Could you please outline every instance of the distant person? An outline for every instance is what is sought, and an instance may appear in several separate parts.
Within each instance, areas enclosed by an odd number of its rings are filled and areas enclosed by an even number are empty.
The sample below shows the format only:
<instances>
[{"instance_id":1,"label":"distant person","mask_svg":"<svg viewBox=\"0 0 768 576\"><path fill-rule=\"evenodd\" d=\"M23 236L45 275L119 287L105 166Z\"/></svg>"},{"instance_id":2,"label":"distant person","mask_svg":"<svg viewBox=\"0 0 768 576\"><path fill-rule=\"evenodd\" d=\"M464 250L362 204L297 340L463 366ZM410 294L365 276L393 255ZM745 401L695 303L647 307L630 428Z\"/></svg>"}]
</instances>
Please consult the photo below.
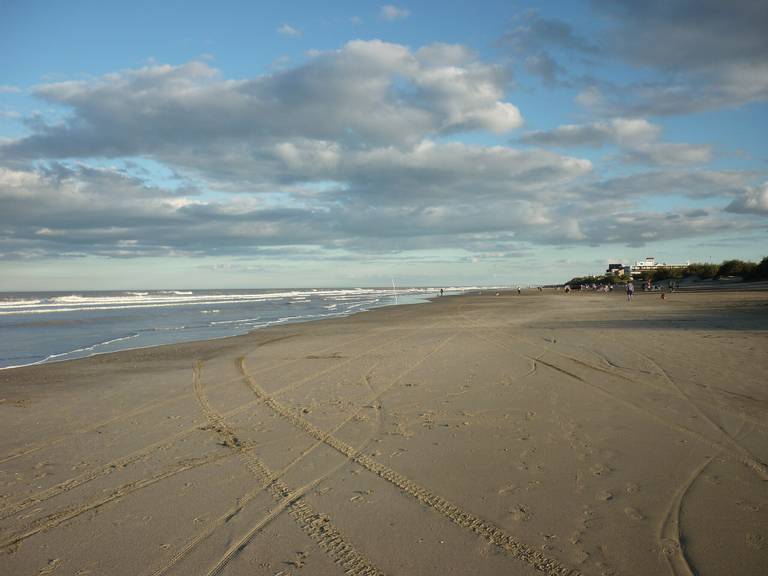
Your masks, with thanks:
<instances>
[{"instance_id":1,"label":"distant person","mask_svg":"<svg viewBox=\"0 0 768 576\"><path fill-rule=\"evenodd\" d=\"M522 294L521 293L521 287L519 286L518 285L517 290L518 295Z\"/></svg>"},{"instance_id":2,"label":"distant person","mask_svg":"<svg viewBox=\"0 0 768 576\"><path fill-rule=\"evenodd\" d=\"M441 287L440 292L440 296L443 296L444 295L444 291Z\"/></svg>"},{"instance_id":3,"label":"distant person","mask_svg":"<svg viewBox=\"0 0 768 576\"><path fill-rule=\"evenodd\" d=\"M632 281L631 281L626 284L627 301L631 302L634 292L634 285Z\"/></svg>"}]
</instances>

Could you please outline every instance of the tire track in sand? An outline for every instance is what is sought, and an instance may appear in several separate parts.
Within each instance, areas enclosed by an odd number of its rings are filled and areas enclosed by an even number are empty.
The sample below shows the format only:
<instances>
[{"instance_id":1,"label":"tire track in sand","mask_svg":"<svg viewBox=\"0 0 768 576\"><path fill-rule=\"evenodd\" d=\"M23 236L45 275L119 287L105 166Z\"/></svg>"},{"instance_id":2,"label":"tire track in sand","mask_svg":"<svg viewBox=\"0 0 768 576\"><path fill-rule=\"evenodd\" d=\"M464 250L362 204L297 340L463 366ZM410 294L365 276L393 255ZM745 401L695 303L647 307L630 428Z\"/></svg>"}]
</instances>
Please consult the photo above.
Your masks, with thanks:
<instances>
[{"instance_id":1,"label":"tire track in sand","mask_svg":"<svg viewBox=\"0 0 768 576\"><path fill-rule=\"evenodd\" d=\"M272 392L272 396L279 396L295 389L302 385L307 383L321 376L338 369L370 354L375 351L402 340L410 334L407 332L397 337L375 345L361 352L333 365L313 373ZM246 357L242 357L240 360L244 361Z\"/></svg>"},{"instance_id":2,"label":"tire track in sand","mask_svg":"<svg viewBox=\"0 0 768 576\"><path fill-rule=\"evenodd\" d=\"M690 488L716 456L709 456L698 466L692 472L686 480L677 490L657 532L657 540L659 544L661 553L664 557L673 576L696 576L697 572L692 567L685 553L685 549L680 536L680 515L683 501Z\"/></svg>"},{"instance_id":3,"label":"tire track in sand","mask_svg":"<svg viewBox=\"0 0 768 576\"><path fill-rule=\"evenodd\" d=\"M334 344L314 352L314 356L319 357L332 350L337 350L357 341L369 338L380 337L383 333L395 331L396 327L388 329L376 331L353 337L338 344ZM254 371L254 374L262 373L292 365L308 358L304 356L276 363L262 367Z\"/></svg>"},{"instance_id":4,"label":"tire track in sand","mask_svg":"<svg viewBox=\"0 0 768 576\"><path fill-rule=\"evenodd\" d=\"M246 467L278 503L277 508L228 549L216 564L208 571L207 576L217 576L251 541L267 522L285 508L289 509L289 514L309 537L322 548L334 562L342 566L347 574L365 576L381 576L383 573L374 567L372 563L343 538L342 534L335 528L327 517L314 511L308 503L301 499L302 494L294 493L266 467L256 455L242 443L225 421L211 406L203 390L201 376L202 363L198 360L193 369L193 381L196 397L203 412L223 444L236 453Z\"/></svg>"},{"instance_id":5,"label":"tire track in sand","mask_svg":"<svg viewBox=\"0 0 768 576\"><path fill-rule=\"evenodd\" d=\"M47 489L0 508L0 521L33 505L42 502L114 472L148 456L154 452L166 449L200 429L201 423L196 423L163 441L157 442L141 448L127 455L110 461L97 468L63 481ZM118 416L91 426L65 434L51 441L44 442L12 454L0 463L18 457L58 444L75 435L88 432L114 422L140 414L179 399L186 398L190 394L186 392L158 401L152 401L141 406L132 412ZM340 367L379 348L382 344L378 344L345 361L311 374L293 387ZM255 348L260 348L269 344L297 336L292 334L266 340L257 344ZM223 416L236 415L254 405L258 400L254 401L227 412ZM210 388L219 388L241 380L242 374L233 378L213 384ZM300 361L304 358L298 358L265 368L267 370L292 364ZM346 340L341 346L369 337L365 335ZM320 354L340 346L334 345L316 352ZM402 336L383 344L389 344L402 338Z\"/></svg>"},{"instance_id":6,"label":"tire track in sand","mask_svg":"<svg viewBox=\"0 0 768 576\"><path fill-rule=\"evenodd\" d=\"M363 454L359 450L335 437L331 433L322 431L307 420L269 395L259 386L248 372L243 359L242 368L248 385L257 397L273 411L310 436L338 451L350 460L397 487L402 491L447 518L455 524L476 534L503 551L549 576L579 576L578 570L568 567L536 550L521 543L496 525L460 508L455 504L443 498L405 476ZM418 362L418 365L436 352L458 334L454 334L442 342ZM383 389L378 396L388 391Z\"/></svg>"},{"instance_id":7,"label":"tire track in sand","mask_svg":"<svg viewBox=\"0 0 768 576\"><path fill-rule=\"evenodd\" d=\"M596 354L609 369L608 373L640 385L651 385L662 391L668 391L668 387L645 380L640 381L626 376L624 372L640 373L656 377L660 377L676 388L680 394L693 403L692 399L658 362L648 355L617 341L611 341L613 345L618 345L647 363L653 365L656 371L633 369L615 364L604 354L594 349L590 350L583 347L575 346L579 349ZM734 413L741 418L761 427L768 427L768 423L759 420L731 406L718 404L713 407ZM599 370L601 368L559 352L564 356L575 362L583 364L591 368ZM606 336L597 333L593 336L599 340L609 340ZM709 406L713 406L710 402L702 401ZM726 431L721 431L730 436ZM713 423L719 428L717 424Z\"/></svg>"},{"instance_id":8,"label":"tire track in sand","mask_svg":"<svg viewBox=\"0 0 768 576\"><path fill-rule=\"evenodd\" d=\"M517 355L539 363L545 366L570 377L639 412L661 423L667 427L694 437L700 441L724 452L726 457L733 457L752 470L763 480L768 480L768 466L753 456L739 445L732 442L723 442L683 425L668 421L651 410L621 396L596 383L590 381L567 369L552 362L544 360L543 356L547 354L553 354L587 368L610 376L638 384L635 380L608 370L574 358L545 347L538 343L516 335L505 333L504 338L509 337L542 350L546 353L538 357L530 356L500 342L478 335L482 339ZM459 311L460 305L456 310L467 321L475 324L477 328L499 332L500 329L482 325ZM736 455L728 454L728 446L736 450Z\"/></svg>"},{"instance_id":9,"label":"tire track in sand","mask_svg":"<svg viewBox=\"0 0 768 576\"><path fill-rule=\"evenodd\" d=\"M722 441L714 439L703 433L693 430L686 426L673 423L644 407L608 390L604 387L589 381L576 374L553 363L544 360L540 357L537 361L543 365L564 374L601 392L605 395L646 415L672 429L689 435L710 446L726 452L728 447L732 448L738 454L732 455L739 461L751 469L763 480L768 480L768 467L763 463L755 458L738 444L731 441L724 444Z\"/></svg>"},{"instance_id":10,"label":"tire track in sand","mask_svg":"<svg viewBox=\"0 0 768 576\"><path fill-rule=\"evenodd\" d=\"M189 396L188 391L158 400L151 400L137 407L129 412L118 414L108 419L83 427L75 429L53 438L20 448L0 457L0 464L59 444L74 436L87 433L117 422L131 418ZM277 337L256 343L255 347L259 348L268 344L296 337L292 334ZM217 386L222 386L239 380L239 376L226 381L218 383Z\"/></svg>"},{"instance_id":11,"label":"tire track in sand","mask_svg":"<svg viewBox=\"0 0 768 576\"><path fill-rule=\"evenodd\" d=\"M0 520L5 519L32 506L84 485L92 481L110 474L127 466L150 456L155 452L169 449L178 442L200 430L205 422L199 422L165 439L148 445L126 455L112 460L100 466L68 479L40 492L33 494L22 500L7 505L0 510ZM254 406L258 402L254 400L224 414L227 416L236 415ZM240 380L239 376L231 381Z\"/></svg>"},{"instance_id":12,"label":"tire track in sand","mask_svg":"<svg viewBox=\"0 0 768 576\"><path fill-rule=\"evenodd\" d=\"M54 528L71 520L85 513L99 508L107 504L121 499L130 494L166 479L189 470L212 463L231 456L230 452L217 452L199 458L189 459L177 467L143 479L130 482L119 487L106 496L97 499L91 502L53 513L33 523L30 527L0 543L0 549L9 548L38 533Z\"/></svg>"},{"instance_id":13,"label":"tire track in sand","mask_svg":"<svg viewBox=\"0 0 768 576\"><path fill-rule=\"evenodd\" d=\"M88 426L73 430L49 440L39 442L30 446L26 446L0 457L0 464L4 463L23 456L34 453L43 449L57 445L74 436L87 433L116 422L133 417L182 398L189 395L185 393L160 400L154 400L144 404L129 412L120 414L106 420Z\"/></svg>"},{"instance_id":14,"label":"tire track in sand","mask_svg":"<svg viewBox=\"0 0 768 576\"><path fill-rule=\"evenodd\" d=\"M702 463L694 469L686 480L676 491L663 519L659 525L657 535L657 539L661 551L673 576L696 576L698 573L691 563L686 553L680 526L683 503L690 489L710 464L716 459L721 456L722 452L706 457ZM746 422L743 422L735 437L740 436L746 426Z\"/></svg>"},{"instance_id":15,"label":"tire track in sand","mask_svg":"<svg viewBox=\"0 0 768 576\"><path fill-rule=\"evenodd\" d=\"M757 460L758 459L735 438L739 435L732 435L715 420L706 413L694 400L675 379L672 378L667 370L649 356L644 354L638 353L654 366L663 377L694 409L698 413L720 433L726 440L730 442L737 451L750 458ZM736 414L740 416L743 426L748 422L753 422L752 418L745 414L737 411ZM725 406L716 406L716 408L722 408L728 410ZM758 422L758 425L766 426L766 423Z\"/></svg>"},{"instance_id":16,"label":"tire track in sand","mask_svg":"<svg viewBox=\"0 0 768 576\"><path fill-rule=\"evenodd\" d=\"M236 504L206 526L170 558L152 572L150 576L161 576L165 574L179 562L191 553L193 549L215 532L218 528L226 524L248 505L258 495L265 490L265 486L260 485L237 499ZM276 506L251 529L248 534L255 534L275 518L289 505L295 500L303 496L318 484L335 473L348 462L345 460L322 475L301 487L292 491L292 497L284 499ZM309 454L323 443L315 442L281 470L275 474L275 478L281 478ZM375 435L375 430L358 446L358 450L363 450L368 445ZM363 381L373 393L368 377L370 373L378 365L378 361L363 378ZM381 425L381 410L377 410L378 417ZM334 432L342 427L348 420L335 428Z\"/></svg>"}]
</instances>

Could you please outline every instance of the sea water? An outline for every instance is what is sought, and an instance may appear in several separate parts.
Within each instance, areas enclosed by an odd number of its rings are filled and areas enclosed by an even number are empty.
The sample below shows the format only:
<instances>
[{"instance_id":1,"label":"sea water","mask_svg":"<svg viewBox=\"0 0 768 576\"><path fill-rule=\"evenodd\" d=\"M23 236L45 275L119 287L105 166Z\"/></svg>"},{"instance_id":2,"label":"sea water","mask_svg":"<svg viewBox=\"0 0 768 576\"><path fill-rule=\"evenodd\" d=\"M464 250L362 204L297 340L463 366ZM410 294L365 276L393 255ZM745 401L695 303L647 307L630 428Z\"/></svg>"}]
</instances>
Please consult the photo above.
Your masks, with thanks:
<instances>
[{"instance_id":1,"label":"sea water","mask_svg":"<svg viewBox=\"0 0 768 576\"><path fill-rule=\"evenodd\" d=\"M439 288L398 288L396 292L389 288L345 288L335 289L238 290L175 290L0 293L0 368L4 368L79 358L101 353L165 344L211 339L242 334L271 325L315 320L348 315L387 305L422 302L437 295ZM446 293L456 293L469 289L451 288Z\"/></svg>"}]
</instances>

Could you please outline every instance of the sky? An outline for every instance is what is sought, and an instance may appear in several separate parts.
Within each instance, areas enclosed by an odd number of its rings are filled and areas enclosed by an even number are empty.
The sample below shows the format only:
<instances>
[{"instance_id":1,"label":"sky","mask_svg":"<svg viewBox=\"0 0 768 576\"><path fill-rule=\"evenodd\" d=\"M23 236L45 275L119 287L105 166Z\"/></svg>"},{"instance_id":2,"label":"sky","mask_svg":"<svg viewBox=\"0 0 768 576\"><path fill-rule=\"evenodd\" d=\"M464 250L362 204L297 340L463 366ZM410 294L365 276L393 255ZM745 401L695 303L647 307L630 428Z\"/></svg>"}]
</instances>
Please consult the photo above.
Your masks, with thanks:
<instances>
[{"instance_id":1,"label":"sky","mask_svg":"<svg viewBox=\"0 0 768 576\"><path fill-rule=\"evenodd\" d=\"M762 0L418 1L390 4L364 1L316 2L73 1L3 0L0 4L0 291L165 288L251 288L402 285L509 285L563 282L576 275L600 273L610 261L632 262L650 256L668 264L768 257L768 3Z\"/></svg>"}]
</instances>

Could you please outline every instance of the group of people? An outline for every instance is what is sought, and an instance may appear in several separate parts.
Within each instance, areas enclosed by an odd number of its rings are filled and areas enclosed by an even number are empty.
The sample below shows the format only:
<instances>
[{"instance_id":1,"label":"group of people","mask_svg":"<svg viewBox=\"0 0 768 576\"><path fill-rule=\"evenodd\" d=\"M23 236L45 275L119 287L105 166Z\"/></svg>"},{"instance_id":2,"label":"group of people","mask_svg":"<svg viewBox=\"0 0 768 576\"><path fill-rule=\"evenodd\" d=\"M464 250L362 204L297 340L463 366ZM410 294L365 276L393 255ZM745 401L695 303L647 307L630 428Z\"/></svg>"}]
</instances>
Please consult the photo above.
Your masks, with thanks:
<instances>
[{"instance_id":1,"label":"group of people","mask_svg":"<svg viewBox=\"0 0 768 576\"><path fill-rule=\"evenodd\" d=\"M634 284L631 279L626 285L627 301L632 301L635 289ZM675 292L679 287L677 282L670 281L668 285L668 289L670 293ZM643 288L648 291L654 290L650 280ZM661 287L661 299L664 300L666 299L666 293L667 293L663 287ZM659 290L659 287L655 288Z\"/></svg>"},{"instance_id":2,"label":"group of people","mask_svg":"<svg viewBox=\"0 0 768 576\"><path fill-rule=\"evenodd\" d=\"M614 287L613 285L601 285L593 284L591 285L581 285L576 287L582 291L589 290L600 292L609 292L613 291ZM630 280L625 284L625 289L627 300L631 302L633 298L635 290L634 281ZM668 288L669 293L675 292L678 288L678 284L675 282L670 282ZM650 281L646 284L645 282L643 285L643 290L654 290ZM661 290L661 298L666 300L666 289L662 287ZM572 289L570 285L565 285L564 289L565 293L569 293Z\"/></svg>"}]
</instances>

